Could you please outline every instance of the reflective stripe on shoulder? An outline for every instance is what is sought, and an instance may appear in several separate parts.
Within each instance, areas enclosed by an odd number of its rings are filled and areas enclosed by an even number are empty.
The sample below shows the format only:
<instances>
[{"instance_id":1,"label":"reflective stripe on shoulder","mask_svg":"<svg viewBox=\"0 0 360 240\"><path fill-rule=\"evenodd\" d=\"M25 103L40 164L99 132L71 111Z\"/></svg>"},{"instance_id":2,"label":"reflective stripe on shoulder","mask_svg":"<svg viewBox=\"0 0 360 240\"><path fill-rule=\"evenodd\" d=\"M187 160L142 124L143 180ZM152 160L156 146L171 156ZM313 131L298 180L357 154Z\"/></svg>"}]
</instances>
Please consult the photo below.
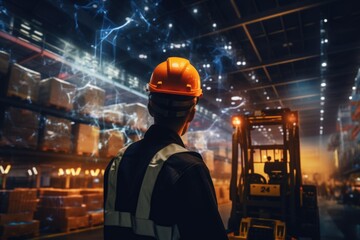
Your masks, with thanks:
<instances>
[{"instance_id":1,"label":"reflective stripe on shoulder","mask_svg":"<svg viewBox=\"0 0 360 240\"><path fill-rule=\"evenodd\" d=\"M114 211L115 209L116 194L117 184L117 178L118 168L120 164L123 155L128 146L123 148L122 148L117 155L112 163L112 164L108 173L108 175L107 196L105 204L105 209L110 211Z\"/></svg>"},{"instance_id":2,"label":"reflective stripe on shoulder","mask_svg":"<svg viewBox=\"0 0 360 240\"><path fill-rule=\"evenodd\" d=\"M108 208L106 203L105 216L105 225L108 225L124 227L131 227L135 234L154 237L159 240L175 240L180 239L179 231L176 225L172 226L162 226L155 224L152 220L148 219L150 215L151 201L152 194L156 180L164 162L171 156L177 153L186 152L189 150L177 144L169 144L169 145L158 151L151 160L149 164L143 179L139 195L135 216L133 216L127 212L119 212L114 210L114 208ZM108 205L115 207L115 198L114 203ZM113 172L117 174L117 166L115 166L116 171ZM110 181L110 172L109 174L109 183ZM116 183L114 191L116 192ZM108 197L110 192L108 190ZM108 188L110 191L110 186Z\"/></svg>"},{"instance_id":3,"label":"reflective stripe on shoulder","mask_svg":"<svg viewBox=\"0 0 360 240\"><path fill-rule=\"evenodd\" d=\"M151 198L154 186L158 175L162 167L164 162L172 155L182 152L187 152L187 149L177 144L170 144L156 153L149 164L144 177L140 191L136 212L136 217L139 218L148 219L150 214L150 210Z\"/></svg>"}]
</instances>

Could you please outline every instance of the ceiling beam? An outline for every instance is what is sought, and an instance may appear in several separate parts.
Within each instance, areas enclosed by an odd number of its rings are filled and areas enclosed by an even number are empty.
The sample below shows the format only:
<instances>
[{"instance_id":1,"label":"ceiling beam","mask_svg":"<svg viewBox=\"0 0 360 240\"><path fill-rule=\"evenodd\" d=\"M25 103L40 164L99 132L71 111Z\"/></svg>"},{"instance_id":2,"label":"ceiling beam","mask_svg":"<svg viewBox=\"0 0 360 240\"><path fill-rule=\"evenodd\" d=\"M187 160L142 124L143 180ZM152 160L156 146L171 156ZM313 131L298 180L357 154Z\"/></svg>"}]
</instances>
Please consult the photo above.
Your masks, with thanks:
<instances>
[{"instance_id":1,"label":"ceiling beam","mask_svg":"<svg viewBox=\"0 0 360 240\"><path fill-rule=\"evenodd\" d=\"M271 19L282 16L312 8L320 6L334 1L336 0L321 0L313 1L309 0L307 1L299 2L285 6L265 11L247 18L245 18L237 24L220 29L219 30L201 34L189 40L204 38L203 37L210 36L236 29L245 25L251 24Z\"/></svg>"},{"instance_id":2,"label":"ceiling beam","mask_svg":"<svg viewBox=\"0 0 360 240\"><path fill-rule=\"evenodd\" d=\"M302 95L291 97L285 98L281 98L282 101L289 101L301 99L308 98L317 97L321 95L318 93L316 94L310 94ZM258 102L259 105L259 103L261 104L265 104L279 101L279 99L274 99L270 100L267 100L262 102Z\"/></svg>"},{"instance_id":3,"label":"ceiling beam","mask_svg":"<svg viewBox=\"0 0 360 240\"><path fill-rule=\"evenodd\" d=\"M276 66L278 65L290 63L298 61L301 61L317 57L320 55L318 54L312 54L308 55L301 55L297 57L291 56L292 57L287 57L273 62L265 63L259 65L241 69L227 73L230 74L235 74L235 73L251 71L259 69L266 67Z\"/></svg>"}]
</instances>

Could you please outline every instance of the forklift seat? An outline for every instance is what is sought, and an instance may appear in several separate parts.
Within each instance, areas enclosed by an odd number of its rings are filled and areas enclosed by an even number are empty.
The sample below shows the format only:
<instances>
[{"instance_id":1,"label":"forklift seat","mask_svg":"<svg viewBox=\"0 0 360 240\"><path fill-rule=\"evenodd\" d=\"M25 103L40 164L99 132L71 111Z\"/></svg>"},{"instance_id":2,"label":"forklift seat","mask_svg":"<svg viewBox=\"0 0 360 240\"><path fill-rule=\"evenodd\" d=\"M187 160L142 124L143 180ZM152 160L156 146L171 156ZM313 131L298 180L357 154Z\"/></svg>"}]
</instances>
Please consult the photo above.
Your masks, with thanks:
<instances>
[{"instance_id":1,"label":"forklift seat","mask_svg":"<svg viewBox=\"0 0 360 240\"><path fill-rule=\"evenodd\" d=\"M281 162L277 160L274 161L276 162L269 162L271 161L265 162L264 168L264 172L269 175L269 183L280 183L285 180L286 182L287 180L287 166L286 162Z\"/></svg>"}]
</instances>

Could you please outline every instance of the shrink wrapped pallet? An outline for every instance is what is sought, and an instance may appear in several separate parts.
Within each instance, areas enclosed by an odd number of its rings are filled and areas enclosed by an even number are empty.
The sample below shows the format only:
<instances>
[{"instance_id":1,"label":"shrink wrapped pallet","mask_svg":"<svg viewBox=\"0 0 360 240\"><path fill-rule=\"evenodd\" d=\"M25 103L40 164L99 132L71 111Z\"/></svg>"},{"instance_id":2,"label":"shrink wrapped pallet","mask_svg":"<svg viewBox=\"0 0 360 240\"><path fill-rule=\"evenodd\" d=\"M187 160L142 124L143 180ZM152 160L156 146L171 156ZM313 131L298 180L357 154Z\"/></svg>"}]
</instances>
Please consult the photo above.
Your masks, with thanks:
<instances>
[{"instance_id":1,"label":"shrink wrapped pallet","mask_svg":"<svg viewBox=\"0 0 360 240\"><path fill-rule=\"evenodd\" d=\"M6 75L8 71L9 68L10 56L7 52L1 51L0 52L0 76L2 75Z\"/></svg>"},{"instance_id":2,"label":"shrink wrapped pallet","mask_svg":"<svg viewBox=\"0 0 360 240\"><path fill-rule=\"evenodd\" d=\"M41 79L40 73L33 71L15 63L11 67L7 95L10 96L15 96L33 101L37 101L38 93L38 85Z\"/></svg>"},{"instance_id":3,"label":"shrink wrapped pallet","mask_svg":"<svg viewBox=\"0 0 360 240\"><path fill-rule=\"evenodd\" d=\"M104 122L113 123L117 124L118 125L125 125L124 104L119 103L121 104L116 104L110 105L103 107L102 114L102 118Z\"/></svg>"},{"instance_id":4,"label":"shrink wrapped pallet","mask_svg":"<svg viewBox=\"0 0 360 240\"><path fill-rule=\"evenodd\" d=\"M89 194L103 194L103 188L85 188L80 190L80 194L84 195Z\"/></svg>"},{"instance_id":5,"label":"shrink wrapped pallet","mask_svg":"<svg viewBox=\"0 0 360 240\"><path fill-rule=\"evenodd\" d=\"M101 110L104 105L105 99L105 91L102 89L98 87L91 85L86 85L86 86L77 90L75 99L74 103L74 107L79 113L99 117L100 115Z\"/></svg>"},{"instance_id":6,"label":"shrink wrapped pallet","mask_svg":"<svg viewBox=\"0 0 360 240\"><path fill-rule=\"evenodd\" d=\"M71 138L72 134L71 127L71 121L64 119L51 116L45 116L43 136L41 138L41 149L44 150L59 151L69 153L71 150L71 143L72 145Z\"/></svg>"},{"instance_id":7,"label":"shrink wrapped pallet","mask_svg":"<svg viewBox=\"0 0 360 240\"><path fill-rule=\"evenodd\" d=\"M52 77L39 81L39 94L38 101L43 104L48 106L52 106L63 109L69 111L73 109L73 103L76 91L76 86L72 84L56 78Z\"/></svg>"},{"instance_id":8,"label":"shrink wrapped pallet","mask_svg":"<svg viewBox=\"0 0 360 240\"><path fill-rule=\"evenodd\" d=\"M73 127L75 128L74 134L75 144L75 148L76 154L81 155L85 154L86 155L98 156L99 137L100 131L99 132L99 127L83 124L77 124Z\"/></svg>"},{"instance_id":9,"label":"shrink wrapped pallet","mask_svg":"<svg viewBox=\"0 0 360 240\"><path fill-rule=\"evenodd\" d=\"M146 131L150 126L151 125L153 120L148 111L146 106L140 103L133 103L131 104L126 104L124 107L124 111L125 115L126 125L132 127L130 128L138 129L142 131Z\"/></svg>"},{"instance_id":10,"label":"shrink wrapped pallet","mask_svg":"<svg viewBox=\"0 0 360 240\"><path fill-rule=\"evenodd\" d=\"M5 112L3 127L3 135L2 139L0 143L2 145L7 145L21 147L31 148L35 149L37 147L38 139L38 131L39 119L40 115L39 114L29 110L17 108L9 107Z\"/></svg>"},{"instance_id":11,"label":"shrink wrapped pallet","mask_svg":"<svg viewBox=\"0 0 360 240\"><path fill-rule=\"evenodd\" d=\"M213 172L214 170L214 152L210 150L205 150L201 152L202 157L210 172Z\"/></svg>"},{"instance_id":12,"label":"shrink wrapped pallet","mask_svg":"<svg viewBox=\"0 0 360 240\"><path fill-rule=\"evenodd\" d=\"M110 129L112 130L106 130L101 132L101 143L99 148L100 152L101 155L105 157L112 157L117 155L118 151L122 148L123 148L125 142L125 138L123 132L120 131L115 129Z\"/></svg>"}]
</instances>

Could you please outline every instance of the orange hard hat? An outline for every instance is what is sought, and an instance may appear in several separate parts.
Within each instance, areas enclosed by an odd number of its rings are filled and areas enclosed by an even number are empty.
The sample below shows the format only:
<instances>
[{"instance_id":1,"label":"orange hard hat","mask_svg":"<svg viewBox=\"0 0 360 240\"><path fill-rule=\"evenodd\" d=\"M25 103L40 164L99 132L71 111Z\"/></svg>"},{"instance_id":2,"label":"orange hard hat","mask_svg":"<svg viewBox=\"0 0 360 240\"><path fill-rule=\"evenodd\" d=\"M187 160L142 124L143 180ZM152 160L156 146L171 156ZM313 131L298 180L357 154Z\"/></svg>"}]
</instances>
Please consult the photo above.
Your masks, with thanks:
<instances>
[{"instance_id":1,"label":"orange hard hat","mask_svg":"<svg viewBox=\"0 0 360 240\"><path fill-rule=\"evenodd\" d=\"M187 96L200 97L202 96L202 91L201 86L200 77L197 71L194 66L190 64L189 60L184 58L176 57L169 57L167 60L161 63L155 68L148 84L148 88L151 93L159 93L179 95Z\"/></svg>"}]
</instances>

